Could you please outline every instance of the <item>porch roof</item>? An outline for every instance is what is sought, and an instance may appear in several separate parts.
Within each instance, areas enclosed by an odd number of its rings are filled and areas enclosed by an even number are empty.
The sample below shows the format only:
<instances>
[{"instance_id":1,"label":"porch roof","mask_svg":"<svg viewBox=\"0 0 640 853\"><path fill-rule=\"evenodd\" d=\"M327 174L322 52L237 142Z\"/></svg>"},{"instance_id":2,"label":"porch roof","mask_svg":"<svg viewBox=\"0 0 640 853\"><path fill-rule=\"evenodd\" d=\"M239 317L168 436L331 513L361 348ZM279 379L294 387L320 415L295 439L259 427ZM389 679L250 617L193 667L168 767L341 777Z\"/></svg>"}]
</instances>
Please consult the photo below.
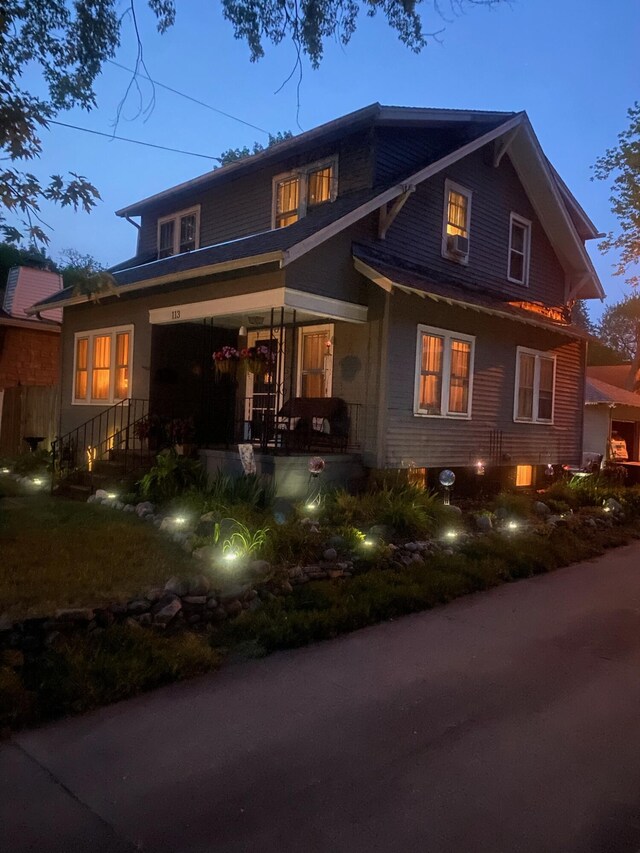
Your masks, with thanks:
<instances>
[{"instance_id":1,"label":"porch roof","mask_svg":"<svg viewBox=\"0 0 640 853\"><path fill-rule=\"evenodd\" d=\"M397 259L385 258L372 248L354 244L353 255L355 268L380 287L392 293L394 289L445 303L549 330L575 338L590 339L588 333L544 316L546 306L532 303L530 309L521 307L506 300L503 295L457 283L439 281L436 275L426 270L417 270L402 266Z\"/></svg>"},{"instance_id":2,"label":"porch roof","mask_svg":"<svg viewBox=\"0 0 640 853\"><path fill-rule=\"evenodd\" d=\"M283 311L284 322L290 322L295 318L299 322L321 319L331 319L354 323L364 323L367 319L367 306L284 287L267 290L153 309L149 310L149 322L155 325L198 321L207 318L216 318L216 325L233 328L242 325L255 328L263 328L270 325L268 317L271 310ZM281 324L278 316L277 325Z\"/></svg>"},{"instance_id":3,"label":"porch roof","mask_svg":"<svg viewBox=\"0 0 640 853\"><path fill-rule=\"evenodd\" d=\"M587 375L585 390L585 405L606 405L612 408L619 406L625 406L640 409L640 395L631 391L615 386Z\"/></svg>"}]
</instances>

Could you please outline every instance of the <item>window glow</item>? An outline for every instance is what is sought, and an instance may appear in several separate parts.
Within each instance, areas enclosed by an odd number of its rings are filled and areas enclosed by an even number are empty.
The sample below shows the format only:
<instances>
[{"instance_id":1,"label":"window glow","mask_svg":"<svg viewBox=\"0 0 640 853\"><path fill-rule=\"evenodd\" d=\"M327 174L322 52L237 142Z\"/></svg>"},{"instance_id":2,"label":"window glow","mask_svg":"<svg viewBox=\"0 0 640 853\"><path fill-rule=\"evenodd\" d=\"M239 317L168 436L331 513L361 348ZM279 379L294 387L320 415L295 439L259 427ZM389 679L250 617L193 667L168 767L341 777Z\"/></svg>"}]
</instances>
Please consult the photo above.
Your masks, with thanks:
<instances>
[{"instance_id":1,"label":"window glow","mask_svg":"<svg viewBox=\"0 0 640 853\"><path fill-rule=\"evenodd\" d=\"M471 389L473 369L473 359L474 339L456 333L424 326L418 326L418 339L415 413L436 416L469 416L471 409Z\"/></svg>"},{"instance_id":2,"label":"window glow","mask_svg":"<svg viewBox=\"0 0 640 853\"><path fill-rule=\"evenodd\" d=\"M533 466L529 465L518 465L516 468L516 479L515 483L516 487L527 487L532 485L533 477Z\"/></svg>"},{"instance_id":3,"label":"window glow","mask_svg":"<svg viewBox=\"0 0 640 853\"><path fill-rule=\"evenodd\" d=\"M534 422L551 423L553 419L553 411L555 384L555 357L551 354L518 348L516 370L516 384L514 406L514 420Z\"/></svg>"},{"instance_id":4,"label":"window glow","mask_svg":"<svg viewBox=\"0 0 640 853\"><path fill-rule=\"evenodd\" d=\"M75 352L73 398L73 403L112 403L130 396L130 376L133 336L132 327L124 327L87 332L75 337Z\"/></svg>"}]
</instances>

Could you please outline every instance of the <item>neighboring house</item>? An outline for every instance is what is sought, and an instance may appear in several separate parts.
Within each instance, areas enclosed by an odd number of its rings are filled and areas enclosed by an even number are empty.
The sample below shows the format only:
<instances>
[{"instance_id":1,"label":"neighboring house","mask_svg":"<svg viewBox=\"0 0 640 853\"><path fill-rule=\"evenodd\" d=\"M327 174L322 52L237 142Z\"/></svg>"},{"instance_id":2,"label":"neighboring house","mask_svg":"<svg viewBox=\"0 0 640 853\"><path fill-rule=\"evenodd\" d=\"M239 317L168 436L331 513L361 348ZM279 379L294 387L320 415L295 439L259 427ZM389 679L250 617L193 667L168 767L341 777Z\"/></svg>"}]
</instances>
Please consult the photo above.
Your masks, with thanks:
<instances>
[{"instance_id":1,"label":"neighboring house","mask_svg":"<svg viewBox=\"0 0 640 853\"><path fill-rule=\"evenodd\" d=\"M637 393L640 388L640 380L636 377L633 383L633 390L629 386L630 375L632 368L632 362L626 362L621 364L605 365L588 365L587 372L588 376L606 383L610 385L628 390L632 390Z\"/></svg>"},{"instance_id":2,"label":"neighboring house","mask_svg":"<svg viewBox=\"0 0 640 853\"><path fill-rule=\"evenodd\" d=\"M604 459L625 462L640 462L640 394L627 390L623 387L630 365L623 365L621 371L607 366L605 375L617 380L622 384L613 384L600 378L605 368L587 368L583 448L586 456L600 456Z\"/></svg>"},{"instance_id":3,"label":"neighboring house","mask_svg":"<svg viewBox=\"0 0 640 853\"><path fill-rule=\"evenodd\" d=\"M576 298L602 298L603 290L583 245L599 233L544 155L526 114L388 107L375 104L117 211L138 229L136 256L112 269L118 292L95 301L67 290L40 301L32 310L63 306L62 431L81 427L109 405L121 412L128 398L146 400L152 412L173 417L194 416L199 444L212 469L236 457L234 442L254 443L260 470L277 470L281 492L300 491L307 473L292 485L283 484L288 452L306 473L305 454L330 455L329 470L341 470L333 451L342 450L341 462L375 469L426 468L432 480L443 466L468 471L492 470L520 486L534 485L539 472L549 464L578 464L581 456L586 335L570 324L570 306ZM216 378L211 355L225 346L250 346L262 341L276 359L269 372ZM124 440L122 427L106 437L106 448Z\"/></svg>"},{"instance_id":4,"label":"neighboring house","mask_svg":"<svg viewBox=\"0 0 640 853\"><path fill-rule=\"evenodd\" d=\"M0 454L10 456L26 451L29 447L24 442L25 437L40 437L49 444L57 432L57 389L59 378L61 308L49 311L39 318L31 316L25 312L34 302L62 289L62 281L60 276L47 270L21 266L10 269L5 287L0 289Z\"/></svg>"}]
</instances>

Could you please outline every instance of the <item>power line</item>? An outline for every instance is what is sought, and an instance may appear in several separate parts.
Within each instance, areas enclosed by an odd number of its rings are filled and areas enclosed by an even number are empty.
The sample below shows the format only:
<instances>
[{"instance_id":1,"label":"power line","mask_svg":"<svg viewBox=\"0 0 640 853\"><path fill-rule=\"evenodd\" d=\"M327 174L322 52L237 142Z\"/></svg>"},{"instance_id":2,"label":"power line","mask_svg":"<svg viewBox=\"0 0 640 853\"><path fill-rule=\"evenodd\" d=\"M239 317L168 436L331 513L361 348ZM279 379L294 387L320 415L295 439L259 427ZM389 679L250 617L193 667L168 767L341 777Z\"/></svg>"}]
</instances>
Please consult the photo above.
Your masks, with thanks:
<instances>
[{"instance_id":1,"label":"power line","mask_svg":"<svg viewBox=\"0 0 640 853\"><path fill-rule=\"evenodd\" d=\"M214 107L187 94L157 81L151 78L146 74L138 72L123 65L113 60L109 59L106 61L135 76L139 76L160 87L210 110L258 131L270 137L269 131Z\"/></svg>"},{"instance_id":2,"label":"power line","mask_svg":"<svg viewBox=\"0 0 640 853\"><path fill-rule=\"evenodd\" d=\"M113 140L113 139L139 145L176 153L197 157L220 162L220 158L214 156L197 153L156 144L133 139L91 129L77 126L51 119L47 119L47 124L52 124L103 137Z\"/></svg>"}]
</instances>

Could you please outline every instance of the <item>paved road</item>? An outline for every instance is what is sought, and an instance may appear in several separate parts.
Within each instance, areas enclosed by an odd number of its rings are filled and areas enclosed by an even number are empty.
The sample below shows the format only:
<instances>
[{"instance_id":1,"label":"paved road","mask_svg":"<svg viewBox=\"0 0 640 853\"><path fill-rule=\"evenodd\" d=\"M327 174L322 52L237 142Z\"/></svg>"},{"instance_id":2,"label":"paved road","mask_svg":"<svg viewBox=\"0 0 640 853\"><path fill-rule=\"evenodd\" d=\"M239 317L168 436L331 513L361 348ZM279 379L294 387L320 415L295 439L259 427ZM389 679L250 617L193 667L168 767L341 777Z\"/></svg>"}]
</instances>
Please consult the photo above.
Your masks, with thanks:
<instances>
[{"instance_id":1,"label":"paved road","mask_svg":"<svg viewBox=\"0 0 640 853\"><path fill-rule=\"evenodd\" d=\"M468 598L432 612L409 617L327 643L228 668L220 673L26 734L0 746L0 848L15 853L118 853L122 851L250 853L405 853L628 853L640 851L640 542L598 560Z\"/></svg>"}]
</instances>

